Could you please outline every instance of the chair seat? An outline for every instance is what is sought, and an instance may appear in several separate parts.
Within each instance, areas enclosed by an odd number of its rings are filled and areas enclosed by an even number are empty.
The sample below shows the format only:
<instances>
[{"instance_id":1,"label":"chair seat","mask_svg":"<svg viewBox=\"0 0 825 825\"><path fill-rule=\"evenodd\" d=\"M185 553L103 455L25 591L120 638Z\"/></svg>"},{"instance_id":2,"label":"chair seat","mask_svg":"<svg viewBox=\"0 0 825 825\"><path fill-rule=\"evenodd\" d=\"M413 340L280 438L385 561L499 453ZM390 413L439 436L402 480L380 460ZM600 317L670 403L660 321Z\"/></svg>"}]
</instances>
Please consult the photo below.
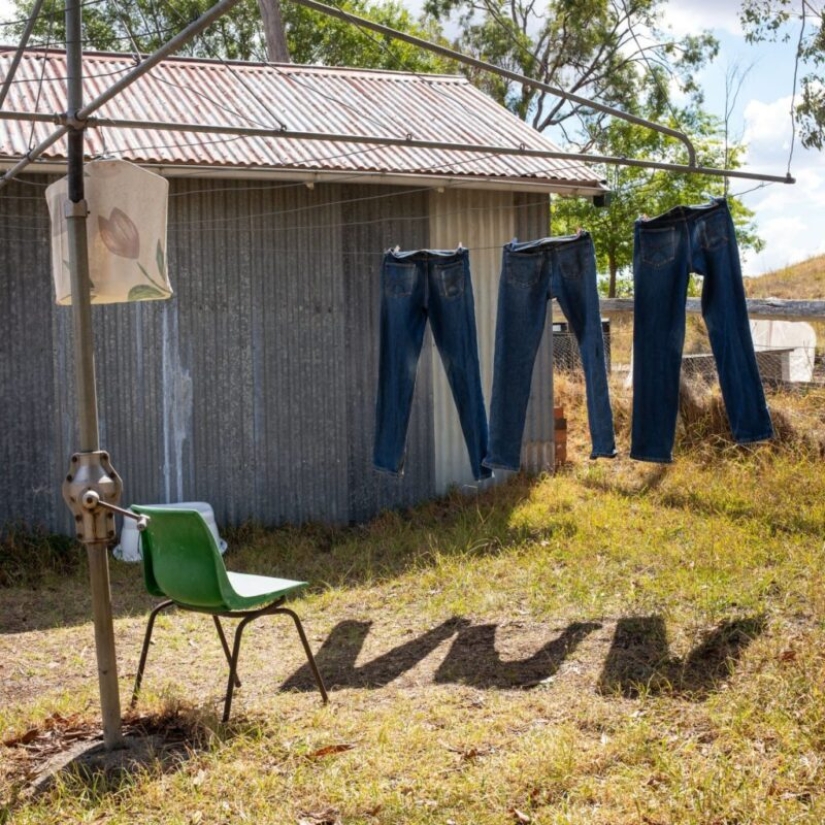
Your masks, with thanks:
<instances>
[{"instance_id":1,"label":"chair seat","mask_svg":"<svg viewBox=\"0 0 825 825\"><path fill-rule=\"evenodd\" d=\"M279 578L232 572L227 571L228 578L233 589L240 598L255 600L259 604L274 600L292 591L306 586L307 582L297 581Z\"/></svg>"}]
</instances>

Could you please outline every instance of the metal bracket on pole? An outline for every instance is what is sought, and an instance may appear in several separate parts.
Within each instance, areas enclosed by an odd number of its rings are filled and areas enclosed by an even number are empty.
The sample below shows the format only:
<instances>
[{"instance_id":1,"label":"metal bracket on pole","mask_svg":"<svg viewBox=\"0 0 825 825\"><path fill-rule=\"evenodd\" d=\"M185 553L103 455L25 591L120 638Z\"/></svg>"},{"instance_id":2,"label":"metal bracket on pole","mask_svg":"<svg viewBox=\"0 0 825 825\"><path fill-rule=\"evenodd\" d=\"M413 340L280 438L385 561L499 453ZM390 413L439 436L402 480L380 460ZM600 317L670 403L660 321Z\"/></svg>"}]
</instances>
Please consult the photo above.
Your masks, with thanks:
<instances>
[{"instance_id":1,"label":"metal bracket on pole","mask_svg":"<svg viewBox=\"0 0 825 825\"><path fill-rule=\"evenodd\" d=\"M114 521L114 512L105 505L118 505L122 491L122 480L110 464L108 453L104 451L83 452L72 455L70 470L62 486L63 497L74 516L76 524L76 538L87 545L111 542L116 536Z\"/></svg>"},{"instance_id":2,"label":"metal bracket on pole","mask_svg":"<svg viewBox=\"0 0 825 825\"><path fill-rule=\"evenodd\" d=\"M67 219L76 217L85 218L89 215L88 203L85 199L75 202L67 199L64 203L64 215Z\"/></svg>"}]
</instances>

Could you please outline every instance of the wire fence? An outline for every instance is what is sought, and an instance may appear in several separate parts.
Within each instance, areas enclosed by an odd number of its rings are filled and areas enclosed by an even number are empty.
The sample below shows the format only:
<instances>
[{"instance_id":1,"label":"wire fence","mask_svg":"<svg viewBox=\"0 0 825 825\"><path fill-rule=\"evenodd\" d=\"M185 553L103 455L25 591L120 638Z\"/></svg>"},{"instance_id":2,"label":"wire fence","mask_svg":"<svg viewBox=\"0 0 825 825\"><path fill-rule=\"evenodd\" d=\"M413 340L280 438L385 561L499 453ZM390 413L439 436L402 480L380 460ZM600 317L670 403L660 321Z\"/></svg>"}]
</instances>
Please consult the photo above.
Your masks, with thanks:
<instances>
[{"instance_id":1,"label":"wire fence","mask_svg":"<svg viewBox=\"0 0 825 825\"><path fill-rule=\"evenodd\" d=\"M799 392L814 387L825 387L825 322L813 345L785 346L755 346L757 363L763 383L768 389L789 392ZM614 386L631 388L633 336L632 315L626 314L601 320L606 364ZM718 383L717 365L701 318L690 316L688 320L682 359L682 378L693 384L706 384L709 388ZM581 357L577 341L565 320L553 322L553 352L555 372L573 377L582 370Z\"/></svg>"}]
</instances>

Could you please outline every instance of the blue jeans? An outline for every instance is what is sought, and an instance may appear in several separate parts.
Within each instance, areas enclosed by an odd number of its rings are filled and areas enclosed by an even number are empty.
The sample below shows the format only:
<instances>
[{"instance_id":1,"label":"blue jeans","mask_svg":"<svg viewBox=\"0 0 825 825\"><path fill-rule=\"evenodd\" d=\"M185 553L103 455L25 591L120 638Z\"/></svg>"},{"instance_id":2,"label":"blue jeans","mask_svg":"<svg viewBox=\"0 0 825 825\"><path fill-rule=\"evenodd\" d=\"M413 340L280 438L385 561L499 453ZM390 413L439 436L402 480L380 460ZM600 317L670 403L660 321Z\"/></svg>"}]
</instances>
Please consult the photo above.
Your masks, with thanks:
<instances>
[{"instance_id":1,"label":"blue jeans","mask_svg":"<svg viewBox=\"0 0 825 825\"><path fill-rule=\"evenodd\" d=\"M488 426L481 384L473 295L467 249L453 251L429 250L385 253L382 272L379 369L374 452L374 464L377 469L398 475L403 472L406 438L418 361L428 319L453 394L475 479L489 478L492 472L481 464L487 450Z\"/></svg>"},{"instance_id":2,"label":"blue jeans","mask_svg":"<svg viewBox=\"0 0 825 825\"><path fill-rule=\"evenodd\" d=\"M748 317L735 231L726 201L720 197L703 206L677 206L657 218L635 222L634 256L633 414L630 458L663 463L671 462L678 408L680 373L685 331L685 306L690 271L704 276L701 304L733 437L740 444L770 439L773 430L756 361Z\"/></svg>"},{"instance_id":3,"label":"blue jeans","mask_svg":"<svg viewBox=\"0 0 825 825\"><path fill-rule=\"evenodd\" d=\"M586 385L587 406L592 444L591 457L613 457L616 453L612 413L610 405L597 285L594 245L588 232L581 232L576 236L555 237L520 243L514 241L504 246L498 301L493 386L490 414L490 448L484 463L490 467L519 470L521 447L534 363L545 325L548 299L557 298L579 344Z\"/></svg>"}]
</instances>

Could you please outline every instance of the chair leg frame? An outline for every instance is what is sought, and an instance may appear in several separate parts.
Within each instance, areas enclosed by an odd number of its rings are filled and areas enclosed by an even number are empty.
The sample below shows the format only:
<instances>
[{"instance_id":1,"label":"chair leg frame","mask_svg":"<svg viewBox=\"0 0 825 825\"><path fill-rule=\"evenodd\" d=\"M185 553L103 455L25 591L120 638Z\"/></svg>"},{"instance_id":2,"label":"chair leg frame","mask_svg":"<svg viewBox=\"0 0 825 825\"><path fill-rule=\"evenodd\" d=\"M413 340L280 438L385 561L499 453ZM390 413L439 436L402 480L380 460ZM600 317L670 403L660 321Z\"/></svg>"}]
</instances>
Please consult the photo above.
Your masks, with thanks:
<instances>
[{"instance_id":1,"label":"chair leg frame","mask_svg":"<svg viewBox=\"0 0 825 825\"><path fill-rule=\"evenodd\" d=\"M130 704L130 709L134 709L136 705L141 685L146 663L150 643L155 621L158 615L161 611L174 605L173 600L167 600L158 604L150 613L145 634L134 686Z\"/></svg>"},{"instance_id":2,"label":"chair leg frame","mask_svg":"<svg viewBox=\"0 0 825 825\"><path fill-rule=\"evenodd\" d=\"M324 683L306 636L301 620L293 610L282 606L285 599L281 599L261 609L252 611L222 612L212 615L221 644L229 665L229 673L222 720L225 724L229 720L234 689L241 686L237 673L243 631L248 624L261 616L283 614L290 616L293 620L310 667L324 704L328 703L329 699ZM136 676L130 707L135 709L141 685L156 617L163 610L175 604L173 600L166 600L157 605L150 613ZM231 653L219 617L241 619L234 632L233 646ZM178 605L182 609L188 608Z\"/></svg>"}]
</instances>

